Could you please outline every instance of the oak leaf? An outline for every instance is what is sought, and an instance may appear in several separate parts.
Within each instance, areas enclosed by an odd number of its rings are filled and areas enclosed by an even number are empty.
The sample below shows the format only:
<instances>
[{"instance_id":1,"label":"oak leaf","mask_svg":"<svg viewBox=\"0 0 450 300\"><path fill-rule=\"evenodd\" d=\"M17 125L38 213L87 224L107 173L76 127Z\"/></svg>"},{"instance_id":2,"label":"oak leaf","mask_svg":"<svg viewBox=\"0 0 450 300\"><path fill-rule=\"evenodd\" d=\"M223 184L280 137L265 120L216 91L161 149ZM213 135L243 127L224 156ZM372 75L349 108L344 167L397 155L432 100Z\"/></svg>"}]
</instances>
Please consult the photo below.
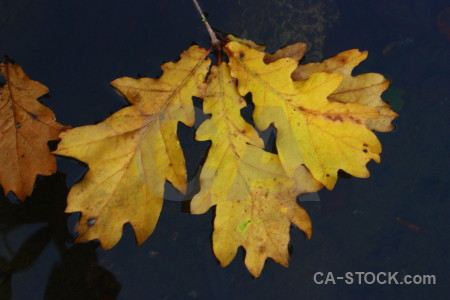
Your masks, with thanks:
<instances>
[{"instance_id":1,"label":"oak leaf","mask_svg":"<svg viewBox=\"0 0 450 300\"><path fill-rule=\"evenodd\" d=\"M359 177L370 176L365 164L372 159L378 162L381 145L371 130L386 131L392 129L391 121L396 115L380 97L389 83L379 74L350 75L353 69L367 55L356 50L350 50L322 63L299 66L298 62L306 52L306 44L299 43L285 47L271 55L263 52L264 47L251 41L229 36L230 41L224 48L229 59L227 63L222 62L221 47L217 47L219 64L209 69L208 51L195 46L182 53L180 62L163 64L163 75L158 79L143 78L139 79L119 78L111 84L128 99L132 105L118 112L99 124L74 129L61 134L62 140L55 153L76 158L88 164L89 170L83 180L72 188L69 195L67 212L81 211L82 215L77 228L79 235L77 241L100 239L103 249L109 249L120 240L123 225L129 221L135 230L137 241L140 245L154 230L162 207L165 180L169 181L181 192L186 192L186 176L185 161L177 136L178 121L192 127L194 120L192 96L203 98L204 112L212 116L197 129L196 140L211 140L212 144L200 175L200 192L191 200L191 211L196 215L216 206L212 249L222 266L229 264L241 245L246 249L245 265L256 278L260 275L266 259L270 258L287 267L289 257L288 248L290 223L295 224L311 237L311 221L305 210L296 203L298 194L316 191L324 185L330 189L335 185L338 169ZM267 152L255 128L242 118L240 111L246 104L242 97L251 92L255 106L254 119L257 127L264 131L272 122L277 129L277 154Z\"/></svg>"},{"instance_id":2,"label":"oak leaf","mask_svg":"<svg viewBox=\"0 0 450 300\"><path fill-rule=\"evenodd\" d=\"M378 108L356 103L349 103L331 102L326 98L336 90L343 80L343 74L319 72L311 74L307 80L293 81L290 76L298 66L298 60L288 57L282 58L268 64L264 62L265 53L235 42L230 42L225 46L228 52L231 75L238 80L239 93L243 96L250 92L255 106L254 115L255 123L260 130L264 130L273 122L278 131L276 143L279 156L284 168L291 177L300 165L305 165L314 177L328 188L332 189L337 179L337 172L341 169L356 177L368 177L369 173L365 164L372 159L378 162L381 145L373 132L366 128L365 124L368 119L376 119L380 114Z\"/></svg>"},{"instance_id":3,"label":"oak leaf","mask_svg":"<svg viewBox=\"0 0 450 300\"><path fill-rule=\"evenodd\" d=\"M195 118L192 100L192 96L201 97L204 89L204 79L211 61L206 58L208 51L197 46L193 46L181 54L181 58L177 63L169 62L162 65L163 75L157 79L146 78L136 79L125 77L114 80L112 84L132 105L117 112L104 121L96 125L79 127L61 134L61 141L55 154L73 157L89 165L89 169L82 181L74 185L69 194L66 212L82 211L82 215L77 226L78 236L77 241L85 241L99 239L104 249L112 248L121 238L124 223L129 222L133 226L138 244L143 243L155 228L162 206L165 180L169 181L180 191L185 193L187 181L184 156L177 135L178 121L192 127Z\"/></svg>"},{"instance_id":4,"label":"oak leaf","mask_svg":"<svg viewBox=\"0 0 450 300\"><path fill-rule=\"evenodd\" d=\"M291 222L295 224L309 236L311 235L311 222L307 212L296 203L296 196L300 193L317 191L321 186L302 165L292 177L286 174L277 155L263 150L264 145L256 130L241 117L240 111L246 104L238 93L235 83L229 73L228 65L221 63L219 67L213 66L208 79L208 84L203 103L204 112L211 115L210 119L201 124L196 133L196 140L211 140L212 144L200 176L201 191L191 201L191 212L197 214L206 212L211 206L216 205L216 216L214 221L213 248L215 254L223 267L229 264L234 257L239 246L243 246L246 250L245 265L256 278L260 275L266 258L270 257L280 264L287 266L289 256L288 252L289 232Z\"/></svg>"},{"instance_id":5,"label":"oak leaf","mask_svg":"<svg viewBox=\"0 0 450 300\"><path fill-rule=\"evenodd\" d=\"M282 58L290 57L298 61L299 61L303 58L305 53L307 49L307 45L304 43L299 43L301 42L286 46L278 50L274 53L273 54L265 53L264 58L264 62L267 64L271 63Z\"/></svg>"},{"instance_id":6,"label":"oak leaf","mask_svg":"<svg viewBox=\"0 0 450 300\"><path fill-rule=\"evenodd\" d=\"M383 132L387 132L393 130L392 120L399 115L390 109L390 105L381 99L381 94L388 88L390 81L380 74L372 73L362 74L354 77L351 75L352 71L359 63L367 58L369 52L353 49L342 52L331 58L319 63L311 63L298 66L296 70L292 73L293 80L306 80L314 73L319 72L338 73L343 75L343 80L336 90L326 98L330 101L334 101L344 103L357 103L376 108L380 114L374 119L368 119L365 124L369 129ZM285 54L286 58L290 54Z\"/></svg>"},{"instance_id":7,"label":"oak leaf","mask_svg":"<svg viewBox=\"0 0 450 300\"><path fill-rule=\"evenodd\" d=\"M6 82L0 90L0 181L6 195L11 190L19 200L23 200L32 193L36 175L49 175L56 172L56 160L49 150L48 141L57 140L60 132L68 128L56 122L53 112L47 107L36 100L49 92L48 88L40 83L29 78L24 72L20 66L9 62L0 64L0 70Z\"/></svg>"},{"instance_id":8,"label":"oak leaf","mask_svg":"<svg viewBox=\"0 0 450 300\"><path fill-rule=\"evenodd\" d=\"M266 48L266 46L265 45L261 45L251 40L245 39L244 39L231 34L227 35L228 40L231 41L237 42L241 44L245 45L249 47L260 51L264 51Z\"/></svg>"}]
</instances>

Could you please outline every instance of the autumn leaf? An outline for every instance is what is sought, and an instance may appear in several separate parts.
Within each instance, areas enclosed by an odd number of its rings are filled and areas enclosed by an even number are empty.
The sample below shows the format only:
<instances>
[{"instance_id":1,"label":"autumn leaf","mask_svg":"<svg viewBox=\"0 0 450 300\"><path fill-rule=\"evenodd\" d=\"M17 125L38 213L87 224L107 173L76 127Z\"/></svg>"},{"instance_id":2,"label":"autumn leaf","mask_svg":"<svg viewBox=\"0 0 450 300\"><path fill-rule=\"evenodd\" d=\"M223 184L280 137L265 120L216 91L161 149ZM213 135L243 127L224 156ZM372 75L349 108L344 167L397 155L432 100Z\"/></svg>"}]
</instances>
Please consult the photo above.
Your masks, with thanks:
<instances>
[{"instance_id":1,"label":"autumn leaf","mask_svg":"<svg viewBox=\"0 0 450 300\"><path fill-rule=\"evenodd\" d=\"M239 94L243 96L250 92L255 106L254 115L255 123L260 130L264 130L273 122L278 131L276 144L279 155L284 168L291 177L301 164L306 166L316 180L325 185L328 189L332 189L337 179L337 172L341 169L356 177L368 177L369 173L365 164L372 159L379 162L380 158L381 146L377 138L365 125L366 121L370 119L376 119L380 113L377 108L363 105L358 103L344 103L327 101L327 97L335 91L341 83L344 76L338 73L328 73L320 72L311 74L307 80L293 81L290 76L298 66L298 61L290 57L281 58L267 65L264 61L265 53L248 47L236 42L231 42L226 45L232 77L238 79Z\"/></svg>"},{"instance_id":2,"label":"autumn leaf","mask_svg":"<svg viewBox=\"0 0 450 300\"><path fill-rule=\"evenodd\" d=\"M289 232L291 222L297 225L309 236L311 235L311 222L307 212L296 203L296 195L317 190L322 186L314 180L304 167L300 166L294 177L289 177L285 172L277 155L263 150L263 142L259 137L255 129L240 116L240 109L246 105L244 100L240 97L227 65L223 62L219 67L213 66L208 79L208 85L203 104L204 112L211 115L211 119L205 121L198 129L195 139L203 141L211 140L212 144L200 176L201 191L191 201L191 211L196 214L203 213L213 205L217 205L213 237L213 251L223 267L228 265L235 256L239 246L243 246L246 250L245 264L251 273L257 278L260 274L266 258L270 257L280 264L287 266L289 256L288 252Z\"/></svg>"},{"instance_id":3,"label":"autumn leaf","mask_svg":"<svg viewBox=\"0 0 450 300\"><path fill-rule=\"evenodd\" d=\"M282 48L278 50L274 53L273 54L265 53L263 61L267 64L274 62L279 59L289 57L299 61L303 58L305 53L307 49L307 45L304 43L294 43L296 44L289 45Z\"/></svg>"},{"instance_id":4,"label":"autumn leaf","mask_svg":"<svg viewBox=\"0 0 450 300\"><path fill-rule=\"evenodd\" d=\"M266 46L258 44L255 42L251 40L245 39L230 34L226 36L229 41L239 42L238 43L245 45L249 47L260 51L264 51L266 47Z\"/></svg>"},{"instance_id":5,"label":"autumn leaf","mask_svg":"<svg viewBox=\"0 0 450 300\"><path fill-rule=\"evenodd\" d=\"M56 172L56 160L49 150L48 141L60 139L57 137L61 131L68 128L56 122L53 112L36 99L48 93L48 88L40 83L32 80L25 74L20 66L9 62L0 64L0 70L6 82L0 91L0 182L6 195L9 191L14 192L18 199L23 200L32 193L35 181L36 175L50 175Z\"/></svg>"},{"instance_id":6,"label":"autumn leaf","mask_svg":"<svg viewBox=\"0 0 450 300\"><path fill-rule=\"evenodd\" d=\"M297 195L316 191L325 186L331 190L336 183L338 171L342 170L356 177L368 177L367 163L371 160L380 161L381 145L372 130L385 132L393 129L392 121L397 115L380 96L390 84L382 75L373 73L352 76L353 69L367 57L367 52L348 50L322 62L299 65L308 47L303 42L284 47L272 54L264 53L265 47L253 41L217 32L211 27L198 2L194 2L211 40L210 51L194 45L183 52L178 62L169 62L162 65L163 75L157 79L124 77L115 80L110 84L132 104L97 124L70 129L55 122L54 114L36 100L49 91L46 87L28 78L19 66L0 63L0 70L7 82L0 90L0 183L7 193L12 190L20 200L31 194L36 175L56 172L55 159L47 147L48 140L61 139L55 154L74 158L88 165L89 169L82 180L72 187L68 196L66 212L82 212L76 229L78 235L76 243L98 239L104 249L109 249L120 241L125 223L130 223L135 231L137 243L142 244L155 229L162 207L165 183L169 182L182 193L186 193L187 181L185 158L177 134L179 122L193 127L195 117L192 97L203 98L203 111L211 116L196 131L196 141L212 141L200 175L200 190L190 202L192 214L202 214L215 206L213 250L221 265L226 266L233 260L239 247L245 248L245 265L253 276L259 277L268 257L286 267L289 259L288 245L291 224L297 225L310 239L313 226L307 213L297 202ZM276 128L276 151L268 152L257 130L266 130L272 123ZM257 129L241 116L241 110L247 105L242 97L251 94L254 105L253 119ZM213 49L218 64L210 68L211 61L207 57Z\"/></svg>"},{"instance_id":7,"label":"autumn leaf","mask_svg":"<svg viewBox=\"0 0 450 300\"><path fill-rule=\"evenodd\" d=\"M368 52L352 49L341 53L320 63L312 63L298 66L296 70L292 73L293 80L306 80L314 73L319 72L338 73L343 75L343 80L336 90L326 98L330 101L334 101L344 103L357 103L376 108L379 113L376 118L366 120L365 124L369 129L384 132L391 131L394 127L391 122L398 115L390 109L390 105L381 99L381 94L389 87L389 82L382 74L370 73L362 74L355 77L351 75L353 69L362 61L367 58ZM290 54L285 54L286 58Z\"/></svg>"},{"instance_id":8,"label":"autumn leaf","mask_svg":"<svg viewBox=\"0 0 450 300\"><path fill-rule=\"evenodd\" d=\"M290 57L295 59L299 61L302 59L307 49L307 44L299 42L294 44L283 47L278 50L273 54L265 53L264 60L266 64L273 62L281 58ZM264 51L267 46L260 45L251 40L245 39L240 38L230 34L231 35L227 35L228 40L239 43L253 49L260 51Z\"/></svg>"},{"instance_id":9,"label":"autumn leaf","mask_svg":"<svg viewBox=\"0 0 450 300\"><path fill-rule=\"evenodd\" d=\"M176 63L170 62L162 65L163 75L157 79L146 78L134 79L125 77L114 80L112 84L132 105L121 110L97 125L79 127L63 133L56 154L73 157L89 165L89 170L81 182L74 185L69 194L67 212L81 211L82 215L77 226L78 236L77 241L85 241L99 239L104 249L112 248L121 238L123 225L128 222L134 227L138 244L143 243L155 228L162 206L165 180L169 181L179 190L184 193L186 189L186 172L184 156L177 135L178 121L190 126L194 124L193 96L201 97L204 89L203 82L211 61L206 58L208 51L197 46L193 46L181 54L181 59Z\"/></svg>"},{"instance_id":10,"label":"autumn leaf","mask_svg":"<svg viewBox=\"0 0 450 300\"><path fill-rule=\"evenodd\" d=\"M259 277L268 257L287 267L289 256L288 249L290 224L295 224L310 238L312 231L311 221L305 210L296 203L298 194L317 191L324 185L331 190L336 182L338 169L359 177L370 176L365 164L372 159L378 162L381 145L371 129L385 132L392 128L391 121L396 115L380 96L389 83L379 74L365 74L353 77L351 71L367 55L356 50L348 51L322 63L299 66L298 62L306 52L306 44L298 43L285 47L272 54L263 53L264 47L251 41L229 36L232 41L223 47L216 44L218 53L224 49L229 59L228 64L218 57L219 64L210 68L209 51L195 46L182 53L180 62L163 64L163 75L158 79L143 78L139 79L121 78L112 82L113 86L128 99L132 105L121 110L99 124L77 128L60 134L62 140L55 153L76 158L89 165L89 170L83 180L72 188L69 194L67 212L82 211L82 216L77 226L78 242L99 239L104 249L113 247L121 238L123 225L130 222L135 231L139 245L154 231L162 206L165 180L169 181L181 192L186 193L186 175L185 160L177 135L178 121L190 126L194 124L192 97L204 98L203 111L212 116L197 129L196 139L200 141L210 140L212 144L200 175L200 191L191 201L191 213L201 214L216 205L213 239L213 251L223 267L228 265L234 258L240 245L246 249L245 264L254 277ZM277 129L277 154L264 151L264 143L253 126L243 119L240 110L247 105L241 96L252 93L255 125L264 131L272 122Z\"/></svg>"}]
</instances>

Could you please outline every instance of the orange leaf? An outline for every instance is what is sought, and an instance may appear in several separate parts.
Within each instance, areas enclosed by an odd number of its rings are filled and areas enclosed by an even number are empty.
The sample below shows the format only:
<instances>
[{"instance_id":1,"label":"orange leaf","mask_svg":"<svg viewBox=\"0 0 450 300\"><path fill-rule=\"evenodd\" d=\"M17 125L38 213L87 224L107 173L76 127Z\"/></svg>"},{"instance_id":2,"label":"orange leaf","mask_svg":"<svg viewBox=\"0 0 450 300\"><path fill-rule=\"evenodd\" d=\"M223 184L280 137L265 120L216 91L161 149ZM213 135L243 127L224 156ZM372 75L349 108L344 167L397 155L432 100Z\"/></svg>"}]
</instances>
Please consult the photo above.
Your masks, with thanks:
<instances>
[{"instance_id":1,"label":"orange leaf","mask_svg":"<svg viewBox=\"0 0 450 300\"><path fill-rule=\"evenodd\" d=\"M50 175L56 171L56 158L49 152L48 140L58 140L59 133L68 127L63 126L55 121L55 116L51 110L37 101L38 98L48 93L48 88L36 81L31 80L23 71L20 66L10 63L0 63L0 70L6 80L5 84L0 90L0 183L3 187L6 195L11 190L22 201L32 193L36 175Z\"/></svg>"}]
</instances>

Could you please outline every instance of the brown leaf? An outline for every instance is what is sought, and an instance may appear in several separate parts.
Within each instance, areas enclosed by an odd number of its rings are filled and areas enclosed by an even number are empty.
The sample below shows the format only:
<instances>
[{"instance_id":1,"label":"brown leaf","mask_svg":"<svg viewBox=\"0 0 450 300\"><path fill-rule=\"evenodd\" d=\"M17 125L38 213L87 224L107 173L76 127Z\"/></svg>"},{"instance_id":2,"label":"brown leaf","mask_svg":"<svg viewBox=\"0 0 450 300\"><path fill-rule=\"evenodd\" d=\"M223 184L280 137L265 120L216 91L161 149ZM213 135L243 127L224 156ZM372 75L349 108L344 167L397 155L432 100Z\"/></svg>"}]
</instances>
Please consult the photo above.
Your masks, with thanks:
<instances>
[{"instance_id":1,"label":"brown leaf","mask_svg":"<svg viewBox=\"0 0 450 300\"><path fill-rule=\"evenodd\" d=\"M294 44L286 46L276 51L275 53L271 54L265 54L264 59L264 63L268 64L273 62L279 59L289 57L299 61L303 58L305 53L307 49L307 45L304 43L299 42Z\"/></svg>"},{"instance_id":2,"label":"brown leaf","mask_svg":"<svg viewBox=\"0 0 450 300\"><path fill-rule=\"evenodd\" d=\"M10 190L14 192L18 199L23 200L32 193L36 175L50 175L56 171L56 159L50 152L47 144L49 140L58 140L59 133L68 127L63 126L55 121L55 117L52 111L36 100L48 92L48 88L38 82L32 80L25 74L20 66L10 63L0 63L0 70L7 83L0 90L0 183L3 187L6 195Z\"/></svg>"}]
</instances>

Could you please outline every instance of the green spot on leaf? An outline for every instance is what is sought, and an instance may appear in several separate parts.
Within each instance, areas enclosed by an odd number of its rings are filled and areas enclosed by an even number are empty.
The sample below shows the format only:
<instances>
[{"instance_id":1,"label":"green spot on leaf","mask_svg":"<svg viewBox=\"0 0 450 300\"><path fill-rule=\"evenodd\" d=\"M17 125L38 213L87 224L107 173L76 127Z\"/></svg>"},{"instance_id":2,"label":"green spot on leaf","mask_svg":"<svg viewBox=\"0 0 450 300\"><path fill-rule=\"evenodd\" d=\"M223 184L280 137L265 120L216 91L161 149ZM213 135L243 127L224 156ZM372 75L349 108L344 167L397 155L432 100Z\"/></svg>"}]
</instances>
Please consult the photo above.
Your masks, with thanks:
<instances>
[{"instance_id":1,"label":"green spot on leaf","mask_svg":"<svg viewBox=\"0 0 450 300\"><path fill-rule=\"evenodd\" d=\"M251 219L247 219L239 225L237 229L238 229L238 231L242 234L244 234L248 227L251 222Z\"/></svg>"}]
</instances>

